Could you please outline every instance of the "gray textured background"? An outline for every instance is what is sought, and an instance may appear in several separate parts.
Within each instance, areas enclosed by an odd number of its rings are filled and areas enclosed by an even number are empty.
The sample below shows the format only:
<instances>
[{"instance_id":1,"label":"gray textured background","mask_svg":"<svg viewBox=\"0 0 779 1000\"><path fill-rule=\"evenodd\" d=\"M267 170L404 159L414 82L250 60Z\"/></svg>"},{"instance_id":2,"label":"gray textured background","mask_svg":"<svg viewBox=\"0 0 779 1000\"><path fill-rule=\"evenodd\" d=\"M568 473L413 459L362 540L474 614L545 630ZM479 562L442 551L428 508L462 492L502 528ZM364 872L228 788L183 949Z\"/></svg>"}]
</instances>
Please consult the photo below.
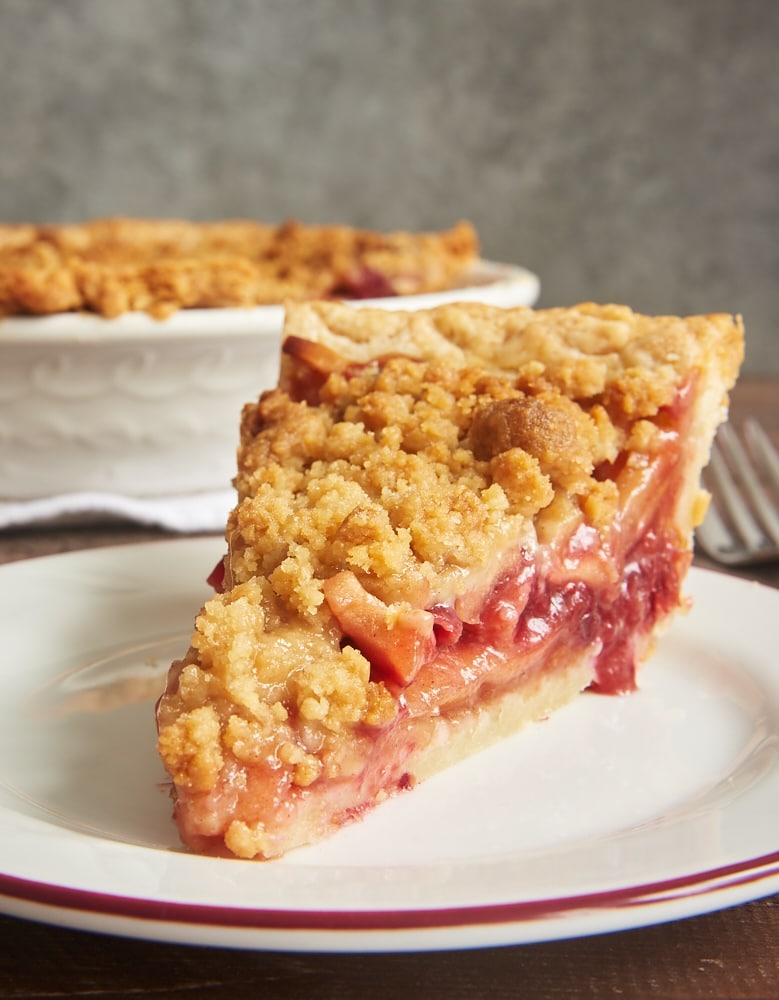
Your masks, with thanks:
<instances>
[{"instance_id":1,"label":"gray textured background","mask_svg":"<svg viewBox=\"0 0 779 1000\"><path fill-rule=\"evenodd\" d=\"M542 305L567 304L584 299L619 301L652 312L730 311L743 313L748 329L747 371L779 371L777 279L779 275L779 3L769 0L192 0L0 0L0 220L69 221L106 214L167 215L199 219L244 216L269 220L338 221L378 228L439 228L465 216L479 228L486 257L526 265L543 279Z\"/></svg>"}]
</instances>

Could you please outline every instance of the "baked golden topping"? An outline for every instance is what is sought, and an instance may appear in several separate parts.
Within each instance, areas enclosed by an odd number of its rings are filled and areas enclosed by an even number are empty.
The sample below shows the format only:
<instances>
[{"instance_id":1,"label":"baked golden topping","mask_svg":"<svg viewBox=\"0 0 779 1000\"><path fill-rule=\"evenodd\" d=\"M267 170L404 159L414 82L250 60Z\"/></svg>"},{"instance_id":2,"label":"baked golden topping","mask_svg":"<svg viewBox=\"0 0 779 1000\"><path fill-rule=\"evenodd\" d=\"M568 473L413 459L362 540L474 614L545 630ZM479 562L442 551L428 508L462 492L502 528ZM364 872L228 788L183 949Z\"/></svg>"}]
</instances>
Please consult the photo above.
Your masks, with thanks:
<instances>
[{"instance_id":1,"label":"baked golden topping","mask_svg":"<svg viewBox=\"0 0 779 1000\"><path fill-rule=\"evenodd\" d=\"M309 303L289 310L285 335L311 341L352 362L361 363L395 354L436 359L459 368L476 365L490 371L509 373L514 384L535 393L548 386L577 401L597 400L630 419L654 415L674 398L680 378L693 369L711 365L734 378L743 356L743 328L740 320L724 313L690 317L644 316L625 306L584 303L574 307L539 310L523 307L505 309L474 303L458 303L423 312L388 314L378 310L354 310L339 303Z\"/></svg>"},{"instance_id":2,"label":"baked golden topping","mask_svg":"<svg viewBox=\"0 0 779 1000\"><path fill-rule=\"evenodd\" d=\"M435 291L454 287L478 258L478 240L473 227L465 221L442 233L377 232L339 225L308 226L295 221L274 225L242 220L202 223L174 220L115 218L70 225L0 225L0 315L93 311L109 318L138 309L162 319L181 308L245 307L319 298L370 298Z\"/></svg>"}]
</instances>

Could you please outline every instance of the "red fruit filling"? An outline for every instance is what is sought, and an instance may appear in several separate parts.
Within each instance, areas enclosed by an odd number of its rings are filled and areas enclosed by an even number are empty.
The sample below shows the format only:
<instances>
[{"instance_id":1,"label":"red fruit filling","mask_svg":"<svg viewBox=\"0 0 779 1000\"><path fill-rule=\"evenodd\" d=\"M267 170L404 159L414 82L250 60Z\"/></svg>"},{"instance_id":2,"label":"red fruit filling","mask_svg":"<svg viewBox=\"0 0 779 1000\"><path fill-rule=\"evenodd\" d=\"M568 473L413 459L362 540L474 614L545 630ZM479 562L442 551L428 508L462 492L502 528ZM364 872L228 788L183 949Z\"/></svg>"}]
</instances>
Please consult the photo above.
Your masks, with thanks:
<instances>
[{"instance_id":1,"label":"red fruit filling","mask_svg":"<svg viewBox=\"0 0 779 1000\"><path fill-rule=\"evenodd\" d=\"M386 276L378 270L364 266L358 270L343 276L338 284L332 288L331 294L333 298L362 299L393 297L397 294Z\"/></svg>"}]
</instances>

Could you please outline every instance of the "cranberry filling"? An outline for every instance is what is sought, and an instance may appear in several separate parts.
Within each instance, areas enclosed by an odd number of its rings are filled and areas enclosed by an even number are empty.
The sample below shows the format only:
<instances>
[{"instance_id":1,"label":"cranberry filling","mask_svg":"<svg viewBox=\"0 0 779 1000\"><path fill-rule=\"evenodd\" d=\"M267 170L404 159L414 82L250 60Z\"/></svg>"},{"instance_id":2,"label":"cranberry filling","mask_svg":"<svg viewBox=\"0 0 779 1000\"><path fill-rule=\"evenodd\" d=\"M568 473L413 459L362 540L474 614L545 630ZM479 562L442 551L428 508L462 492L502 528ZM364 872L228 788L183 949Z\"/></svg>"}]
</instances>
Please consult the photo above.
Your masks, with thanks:
<instances>
[{"instance_id":1,"label":"cranberry filling","mask_svg":"<svg viewBox=\"0 0 779 1000\"><path fill-rule=\"evenodd\" d=\"M596 649L595 676L591 689L604 694L616 694L635 690L637 659L654 624L678 606L681 584L690 556L679 552L673 542L650 531L629 555L621 581L601 587L581 579L556 580L539 573L529 574L525 565L495 585L476 622L462 622L460 636L449 620L442 629L440 608L433 609L437 619L434 634L438 647L401 695L412 714L459 703L472 685L498 688L512 684L520 660L531 670L541 669L557 648ZM372 678L386 680L378 663L372 663Z\"/></svg>"},{"instance_id":2,"label":"cranberry filling","mask_svg":"<svg viewBox=\"0 0 779 1000\"><path fill-rule=\"evenodd\" d=\"M386 276L382 272L364 265L358 270L342 277L338 284L333 287L330 294L335 298L362 299L393 297L397 294Z\"/></svg>"},{"instance_id":3,"label":"cranberry filling","mask_svg":"<svg viewBox=\"0 0 779 1000\"><path fill-rule=\"evenodd\" d=\"M452 645L456 644L462 635L463 623L454 610L444 605L437 605L429 609L434 618L433 633L438 646Z\"/></svg>"},{"instance_id":4,"label":"cranberry filling","mask_svg":"<svg viewBox=\"0 0 779 1000\"><path fill-rule=\"evenodd\" d=\"M225 561L223 557L215 566L206 579L207 584L212 587L216 593L224 593L225 587Z\"/></svg>"},{"instance_id":5,"label":"cranberry filling","mask_svg":"<svg viewBox=\"0 0 779 1000\"><path fill-rule=\"evenodd\" d=\"M632 553L615 599L607 605L600 604L580 626L588 632L601 635L604 645L597 662L596 677L591 689L610 694L625 692L635 689L636 653L637 640L647 634L657 622L674 610L679 604L681 584L689 564L690 554L677 551L678 547L649 532Z\"/></svg>"}]
</instances>

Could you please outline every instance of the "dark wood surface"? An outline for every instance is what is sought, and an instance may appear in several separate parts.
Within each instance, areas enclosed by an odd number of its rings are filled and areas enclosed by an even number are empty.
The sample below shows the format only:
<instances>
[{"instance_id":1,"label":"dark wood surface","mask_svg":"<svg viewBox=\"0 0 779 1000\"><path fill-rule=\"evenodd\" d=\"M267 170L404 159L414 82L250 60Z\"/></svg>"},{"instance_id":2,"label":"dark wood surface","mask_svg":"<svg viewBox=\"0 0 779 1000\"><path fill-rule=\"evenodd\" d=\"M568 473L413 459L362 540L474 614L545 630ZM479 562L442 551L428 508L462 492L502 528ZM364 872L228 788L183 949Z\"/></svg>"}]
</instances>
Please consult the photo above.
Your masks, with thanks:
<instances>
[{"instance_id":1,"label":"dark wood surface","mask_svg":"<svg viewBox=\"0 0 779 1000\"><path fill-rule=\"evenodd\" d=\"M268 953L152 943L59 928L0 916L0 998L171 996L193 998L277 997L334 1000L432 997L459 998L631 998L754 1000L779 999L779 895L711 914L642 929L549 943L482 950L423 954L355 955L315 955ZM127 527L0 531L0 563L54 553L166 537L163 533ZM779 379L742 381L733 395L732 417L737 424L746 414L756 414L779 442ZM779 564L739 573L779 588ZM711 565L697 557L698 565Z\"/></svg>"}]
</instances>

